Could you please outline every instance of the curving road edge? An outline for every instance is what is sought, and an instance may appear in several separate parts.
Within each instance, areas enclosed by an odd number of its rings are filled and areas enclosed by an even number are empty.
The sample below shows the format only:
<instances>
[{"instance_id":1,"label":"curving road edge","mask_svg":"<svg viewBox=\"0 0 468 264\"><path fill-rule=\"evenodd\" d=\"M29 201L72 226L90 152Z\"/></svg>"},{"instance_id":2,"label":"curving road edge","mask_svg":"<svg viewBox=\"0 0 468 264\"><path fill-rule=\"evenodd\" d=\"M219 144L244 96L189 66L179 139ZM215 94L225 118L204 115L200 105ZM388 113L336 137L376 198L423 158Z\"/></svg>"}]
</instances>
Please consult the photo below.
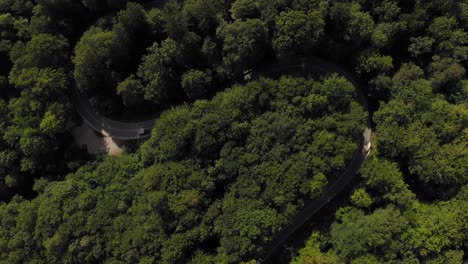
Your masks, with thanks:
<instances>
[{"instance_id":1,"label":"curving road edge","mask_svg":"<svg viewBox=\"0 0 468 264\"><path fill-rule=\"evenodd\" d=\"M151 131L157 119L151 119L139 122L127 122L115 121L99 114L91 105L88 98L75 87L73 91L72 101L76 110L85 123L97 132L109 137L122 140L131 140L151 137Z\"/></svg>"},{"instance_id":2,"label":"curving road edge","mask_svg":"<svg viewBox=\"0 0 468 264\"><path fill-rule=\"evenodd\" d=\"M271 242L266 247L266 252L263 258L257 263L267 263L268 261L285 242L297 231L302 227L322 208L326 205L351 182L354 176L358 174L364 161L369 154L371 149L370 140L372 131L367 127L360 141L360 146L363 147L355 152L350 163L346 169L335 182L328 187L322 196L309 202L293 219L288 225L283 227L275 236Z\"/></svg>"},{"instance_id":3,"label":"curving road edge","mask_svg":"<svg viewBox=\"0 0 468 264\"><path fill-rule=\"evenodd\" d=\"M322 208L326 205L351 182L354 176L358 174L364 161L371 151L371 118L369 113L367 122L367 126L359 142L359 146L347 167L337 180L328 187L322 196L309 202L293 219L290 223L282 228L265 248L265 253L263 259L257 262L267 262L282 245L299 229L304 225ZM78 113L86 124L96 131L102 134L116 139L125 140L132 140L150 137L156 120L155 118L139 122L123 122L110 119L99 114L91 105L87 96L81 93L76 86L73 89L72 101ZM281 73L300 70L306 72L324 74L336 73L344 77L353 84L356 90L356 100L369 112L368 103L361 87L347 72L335 64L316 58L310 58L306 59L300 59L296 64L271 64L261 67L252 73L261 76L261 72L266 72L270 73L274 72ZM142 4L145 9L158 8L163 7L167 0L153 0Z\"/></svg>"},{"instance_id":4,"label":"curving road edge","mask_svg":"<svg viewBox=\"0 0 468 264\"><path fill-rule=\"evenodd\" d=\"M157 118L148 119L140 122L125 122L113 120L99 114L91 105L87 96L79 91L75 84L73 88L72 101L76 110L85 123L98 133L115 139L124 140L133 140L151 137L151 131L153 128ZM167 0L152 0L140 3L144 9L160 8L164 6Z\"/></svg>"},{"instance_id":5,"label":"curving road edge","mask_svg":"<svg viewBox=\"0 0 468 264\"><path fill-rule=\"evenodd\" d=\"M80 92L76 86L73 89L72 100L76 110L86 124L99 133L116 139L125 140L132 140L136 139L147 138L151 136L151 132L157 119L153 118L139 122L125 122L113 120L98 113L91 105L87 96ZM275 73L281 73L295 71L299 70L323 74L332 73L337 73L348 79L356 87L357 95L357 101L367 109L367 104L362 91L354 80L344 71L334 64L313 57L312 59L302 60L298 63L292 65L276 64L271 64L265 65L254 71L254 75L262 76L262 72ZM369 119L367 124L370 124Z\"/></svg>"},{"instance_id":6,"label":"curving road edge","mask_svg":"<svg viewBox=\"0 0 468 264\"><path fill-rule=\"evenodd\" d=\"M339 177L339 178L328 187L322 196L309 202L293 219L290 223L282 228L265 248L265 253L264 258L258 262L267 262L274 254L293 234L310 220L314 214L326 205L351 182L354 176L358 174L364 161L369 154L371 149L371 138L372 132L371 128L370 114L367 121L367 126L359 142L358 147L344 172ZM87 97L75 88L73 96L73 102L77 111L84 121L92 128L98 132L111 137L123 140L129 140L149 137L156 120L155 118L140 122L123 122L112 120L99 114L91 105ZM335 64L316 58L310 59L303 59L293 64L271 64L265 65L256 70L252 73L255 79L261 76L278 73L281 74L300 71L318 74L327 74L336 73L346 78L353 84L356 89L356 100L368 111L368 104L361 88L358 84L350 75Z\"/></svg>"},{"instance_id":7,"label":"curving road edge","mask_svg":"<svg viewBox=\"0 0 468 264\"><path fill-rule=\"evenodd\" d=\"M265 253L263 259L258 262L267 262L281 246L299 229L311 219L313 215L326 205L350 183L354 176L358 174L364 161L369 154L371 149L371 135L372 135L370 115L368 115L367 126L359 143L358 150L354 153L350 162L345 170L336 181L331 184L326 190L322 196L309 202L293 219L290 223L282 228L265 248ZM102 134L116 139L125 140L132 140L150 137L156 120L155 118L139 122L124 122L113 120L99 114L91 105L87 96L81 93L76 86L73 89L72 101L76 110L86 124L96 131ZM363 91L357 82L345 71L333 63L316 58L300 59L297 63L291 64L272 64L264 65L252 73L256 77L263 76L262 72L270 74L275 73L296 72L300 70L304 72L324 74L336 73L344 77L353 84L356 89L356 99L368 112L369 108ZM166 1L162 0L150 1L142 5L147 9L163 6Z\"/></svg>"},{"instance_id":8,"label":"curving road edge","mask_svg":"<svg viewBox=\"0 0 468 264\"><path fill-rule=\"evenodd\" d=\"M323 74L329 74L336 73L344 77L353 84L356 90L356 99L365 109L368 113L367 123L367 127L363 133L359 141L358 148L354 153L346 168L334 182L328 186L323 195L307 203L301 210L287 225L282 227L280 230L266 246L264 253L264 257L256 263L267 263L270 259L285 242L297 231L302 227L322 208L326 205L349 184L354 177L359 173L363 163L370 153L371 149L371 138L372 134L371 123L371 118L369 112L368 103L361 87L346 71L334 64L317 58L304 59L293 65L277 65L274 67L278 72L289 71L294 71L301 70L304 72ZM267 68L272 68L270 64Z\"/></svg>"}]
</instances>

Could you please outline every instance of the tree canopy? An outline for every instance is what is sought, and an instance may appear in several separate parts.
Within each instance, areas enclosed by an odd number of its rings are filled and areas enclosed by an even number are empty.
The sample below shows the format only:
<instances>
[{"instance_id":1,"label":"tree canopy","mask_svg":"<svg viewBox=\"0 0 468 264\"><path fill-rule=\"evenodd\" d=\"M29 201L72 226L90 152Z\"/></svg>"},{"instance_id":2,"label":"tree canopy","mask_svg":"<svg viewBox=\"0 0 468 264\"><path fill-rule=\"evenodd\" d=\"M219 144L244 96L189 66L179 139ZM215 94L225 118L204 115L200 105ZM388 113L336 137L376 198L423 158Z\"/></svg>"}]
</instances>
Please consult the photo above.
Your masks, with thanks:
<instances>
[{"instance_id":1,"label":"tree canopy","mask_svg":"<svg viewBox=\"0 0 468 264\"><path fill-rule=\"evenodd\" d=\"M0 263L252 263L263 258L269 242L308 204L318 200L345 170L360 143L365 126L372 128L371 150L357 177L304 226L302 235L290 239L270 261L302 263L462 263L467 260L467 122L468 3L458 0L334 0L171 0L165 1L87 0L0 0L0 215ZM71 130L83 123L75 106L77 94L90 100L94 112L121 121L158 117L149 139L124 143L125 153L118 158L86 154L86 146L74 143ZM317 57L330 63L307 64Z\"/></svg>"},{"instance_id":2,"label":"tree canopy","mask_svg":"<svg viewBox=\"0 0 468 264\"><path fill-rule=\"evenodd\" d=\"M147 259L161 263L187 262L203 256L216 262L237 262L255 256L274 234L307 200L320 194L326 186L327 178L339 172L356 149L359 136L363 130L364 110L351 98L355 89L345 90L350 98L339 107L323 108L311 115L307 106L311 99L319 97L329 105L334 98L328 91L334 84L338 90L347 80L333 74L323 80L310 80L294 78L283 78L279 80L264 79L241 86L237 86L217 95L211 101L198 101L192 105L180 106L163 114L156 125L152 136L137 153L85 166L62 181L51 183L32 201L25 201L18 198L8 204L0 205L3 219L24 213L35 215L24 223L18 220L0 225L1 241L9 241L34 225L33 232L21 237L22 244L2 244L2 258L14 263L43 257L52 264L65 260L84 262L100 262L106 260L129 262ZM43 143L32 131L20 142L20 146L29 156L41 155ZM42 127L53 126L49 113ZM15 253L23 246L31 249L19 255ZM210 240L217 241L211 248L204 245Z\"/></svg>"}]
</instances>

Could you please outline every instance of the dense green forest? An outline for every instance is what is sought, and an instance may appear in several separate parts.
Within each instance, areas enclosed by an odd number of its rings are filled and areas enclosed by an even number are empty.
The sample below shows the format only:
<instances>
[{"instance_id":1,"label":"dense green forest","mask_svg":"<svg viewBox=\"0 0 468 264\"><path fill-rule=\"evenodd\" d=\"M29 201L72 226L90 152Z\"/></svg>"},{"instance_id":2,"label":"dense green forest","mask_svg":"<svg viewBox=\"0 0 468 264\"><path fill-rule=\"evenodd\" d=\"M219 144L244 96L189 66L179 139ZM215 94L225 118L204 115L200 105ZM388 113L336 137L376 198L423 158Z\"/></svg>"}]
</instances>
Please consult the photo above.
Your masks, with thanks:
<instances>
[{"instance_id":1,"label":"dense green forest","mask_svg":"<svg viewBox=\"0 0 468 264\"><path fill-rule=\"evenodd\" d=\"M84 0L0 0L0 228L0 263L253 263L263 257L270 241L307 203L320 196L346 167L359 144L370 113L373 131L372 150L359 175L333 203L321 222L314 218L306 233L293 237L271 262L285 263L462 263L468 261L468 128L466 65L468 53L468 2L453 0L172 0L168 1ZM74 145L70 130L82 122L73 107L72 95L75 88L89 96L91 103L103 114L121 119L160 113L151 137L138 148L119 157L93 157ZM319 57L341 66L354 76L356 83L337 74L310 76L304 73L249 80L250 72L272 62L287 65L309 57ZM355 85L360 85L368 102L368 110L358 104Z\"/></svg>"},{"instance_id":2,"label":"dense green forest","mask_svg":"<svg viewBox=\"0 0 468 264\"><path fill-rule=\"evenodd\" d=\"M244 86L236 86L208 101L198 101L194 104L178 107L164 113L158 121L151 139L144 144L136 154L92 164L83 167L64 181L46 183L40 180L35 186L40 195L32 201L22 201L18 197L1 209L4 222L2 238L15 243L14 247L2 244L2 257L14 263L20 263L30 259L45 259L47 263L74 262L93 263L108 260L130 263L141 261L164 263L182 263L192 259L196 262L237 262L246 257L254 256L275 231L298 211L305 199L319 196L333 175L344 168L346 160L357 147L357 140L364 129L365 115L361 107L352 100L353 86L343 78L335 75L321 81L307 81L303 79L284 78L279 81L263 79ZM341 104L332 104L335 92L343 95ZM208 251L218 249L217 257ZM25 222L14 221L25 217Z\"/></svg>"}]
</instances>

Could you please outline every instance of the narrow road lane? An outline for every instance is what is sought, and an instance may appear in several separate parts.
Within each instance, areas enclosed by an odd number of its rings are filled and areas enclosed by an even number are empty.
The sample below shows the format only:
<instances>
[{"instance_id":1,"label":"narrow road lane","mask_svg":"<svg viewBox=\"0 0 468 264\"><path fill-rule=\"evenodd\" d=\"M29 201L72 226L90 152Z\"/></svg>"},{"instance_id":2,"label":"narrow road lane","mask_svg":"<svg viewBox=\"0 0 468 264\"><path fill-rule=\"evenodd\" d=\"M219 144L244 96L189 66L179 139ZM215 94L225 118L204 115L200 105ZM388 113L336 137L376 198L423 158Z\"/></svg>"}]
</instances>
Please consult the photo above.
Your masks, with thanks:
<instances>
[{"instance_id":1,"label":"narrow road lane","mask_svg":"<svg viewBox=\"0 0 468 264\"><path fill-rule=\"evenodd\" d=\"M361 86L352 78L352 76L335 64L316 58L299 60L297 63L287 65L281 64L273 64L262 67L257 71L260 73L254 75L272 74L279 73L280 75L288 73L302 72L304 75L309 74L315 74L320 75L336 73L344 77L353 84L356 90L356 100L364 107L368 114L367 122L367 126L359 142L359 146L346 168L338 178L326 190L322 196L316 199L309 201L293 219L277 233L269 244L265 248L265 254L261 262L267 263L277 250L297 231L302 227L322 208L326 205L350 183L354 176L358 174L366 157L370 154L371 146L371 137L372 133L371 126L371 120L367 101Z\"/></svg>"},{"instance_id":2,"label":"narrow road lane","mask_svg":"<svg viewBox=\"0 0 468 264\"><path fill-rule=\"evenodd\" d=\"M350 183L352 179L359 171L370 150L371 130L370 116L367 121L367 127L359 143L359 148L354 154L346 169L339 177L339 178L328 187L323 196L311 201L298 213L294 219L277 234L266 248L266 252L263 261L267 261L280 247L286 240L311 219L311 217L327 204ZM100 115L94 110L85 96L75 89L74 102L76 109L85 122L98 132L107 134L112 137L125 140L142 138L150 136L150 133L142 135L141 129L148 131L152 129L157 119L151 119L141 122L128 123L115 121ZM283 64L269 64L261 67L253 72L253 77L258 78L262 76L266 77L301 72L305 74L315 74L320 75L336 73L346 78L353 84L356 89L356 100L368 111L368 105L362 90L358 83L345 71L336 65L332 63L316 58L310 58L305 60L300 60L296 63L287 65Z\"/></svg>"},{"instance_id":3,"label":"narrow road lane","mask_svg":"<svg viewBox=\"0 0 468 264\"><path fill-rule=\"evenodd\" d=\"M367 128L362 138L359 143L359 150L355 152L353 157L346 169L338 179L331 185L328 188L322 196L308 203L289 224L280 231L266 248L265 256L263 260L266 261L277 251L282 244L300 228L309 221L311 217L327 204L350 183L352 179L359 171L364 161L370 150L371 122L369 117L367 123ZM78 113L87 124L96 131L116 139L125 140L139 139L149 137L157 119L150 119L140 122L123 122L112 120L99 114L91 105L88 98L84 95L75 87L73 90L73 102ZM310 58L306 59L301 59L292 64L269 64L260 67L253 72L254 78L264 76L278 75L297 72L317 74L324 74L337 73L346 78L353 84L356 89L356 100L368 110L368 106L363 91L358 84L350 75L335 64L316 58ZM144 5L146 9L156 6L162 6L165 1L151 1Z\"/></svg>"},{"instance_id":4,"label":"narrow road lane","mask_svg":"<svg viewBox=\"0 0 468 264\"><path fill-rule=\"evenodd\" d=\"M151 131L154 126L156 119L154 118L139 122L124 122L113 120L99 114L91 105L88 97L80 92L76 86L73 89L72 101L76 110L85 123L97 132L115 139L126 140L132 140L136 139L147 138L151 136ZM163 7L167 0L154 0L150 1L147 1L141 4L146 10Z\"/></svg>"},{"instance_id":5,"label":"narrow road lane","mask_svg":"<svg viewBox=\"0 0 468 264\"><path fill-rule=\"evenodd\" d=\"M360 144L362 148L355 152L351 161L345 171L341 174L339 178L328 187L322 196L309 202L294 218L288 225L282 228L279 232L267 246L265 256L264 254L263 262L267 263L275 252L297 231L303 226L322 208L326 205L350 183L354 176L358 174L365 159L370 152L369 144L366 143L370 141L371 133L371 129L366 129L361 140Z\"/></svg>"},{"instance_id":6,"label":"narrow road lane","mask_svg":"<svg viewBox=\"0 0 468 264\"><path fill-rule=\"evenodd\" d=\"M96 131L112 138L123 140L131 140L135 139L146 138L151 135L151 130L155 123L156 119L150 119L139 122L122 122L113 120L99 114L91 105L88 98L76 89L75 87L73 97L73 102L76 110L86 124L87 124Z\"/></svg>"},{"instance_id":7,"label":"narrow road lane","mask_svg":"<svg viewBox=\"0 0 468 264\"><path fill-rule=\"evenodd\" d=\"M329 186L322 196L309 202L296 216L287 226L283 227L266 248L263 261L268 261L271 256L278 250L283 243L300 228L310 220L313 215L326 205L351 182L352 178L358 173L365 159L370 152L371 126L370 114L367 121L367 127L359 143L359 148L354 154L348 166L338 179ZM74 88L73 97L74 106L81 117L88 125L96 131L116 139L127 140L137 139L149 137L157 119L150 119L140 122L123 122L112 120L99 114L91 105L87 97ZM322 74L337 73L346 78L353 84L356 89L356 100L368 111L368 105L363 91L357 82L345 71L335 64L316 58L307 58L309 59L298 60L297 63L289 64L270 64L260 67L253 72L254 79L256 77L297 72L317 74ZM166 1L164 0L149 1L144 5L145 9L157 7L162 7Z\"/></svg>"}]
</instances>

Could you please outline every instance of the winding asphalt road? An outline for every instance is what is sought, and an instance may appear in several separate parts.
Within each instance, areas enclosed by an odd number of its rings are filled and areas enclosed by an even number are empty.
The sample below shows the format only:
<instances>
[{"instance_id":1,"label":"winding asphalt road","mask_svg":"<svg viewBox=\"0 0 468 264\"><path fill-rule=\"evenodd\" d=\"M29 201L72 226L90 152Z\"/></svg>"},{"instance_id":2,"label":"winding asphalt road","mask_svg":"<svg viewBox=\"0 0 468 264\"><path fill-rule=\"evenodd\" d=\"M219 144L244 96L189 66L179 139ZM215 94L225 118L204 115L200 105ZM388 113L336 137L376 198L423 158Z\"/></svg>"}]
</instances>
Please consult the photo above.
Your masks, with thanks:
<instances>
[{"instance_id":1,"label":"winding asphalt road","mask_svg":"<svg viewBox=\"0 0 468 264\"><path fill-rule=\"evenodd\" d=\"M371 129L366 129L361 143L364 147L358 151L356 151L348 167L337 180L326 189L323 196L309 202L294 218L287 226L283 227L266 248L267 250L262 261L263 262L267 263L276 251L297 231L303 226L322 208L326 205L350 183L353 178L360 170L362 164L370 151L370 144L362 144L366 140L370 139L371 133Z\"/></svg>"},{"instance_id":2,"label":"winding asphalt road","mask_svg":"<svg viewBox=\"0 0 468 264\"><path fill-rule=\"evenodd\" d=\"M265 253L263 258L260 262L268 263L270 259L279 248L297 231L303 226L322 208L326 205L350 183L354 176L358 174L365 159L370 154L371 146L371 135L372 135L370 114L368 115L367 122L367 127L359 141L358 148L354 153L346 168L341 174L326 190L323 195L316 199L309 201L295 217L275 235L270 243L265 248ZM308 74L319 75L324 75L336 73L346 78L353 84L356 89L356 100L368 111L368 104L362 89L360 85L344 70L332 63L316 58L301 59L292 64L271 64L261 67L253 73L254 78L262 76L279 76L283 74L287 74L300 72L304 75Z\"/></svg>"},{"instance_id":3,"label":"winding asphalt road","mask_svg":"<svg viewBox=\"0 0 468 264\"><path fill-rule=\"evenodd\" d=\"M361 167L371 148L370 142L372 132L371 128L370 116L367 121L367 126L359 142L358 149L353 156L344 172L327 189L322 196L309 202L294 218L288 225L283 227L279 232L267 246L265 256L262 262L267 262L272 255L299 229L305 224L322 208L326 205L349 184L355 175L359 172ZM157 119L150 119L145 121L129 123L125 122L119 122L102 116L93 109L89 102L87 97L80 93L75 88L74 100L75 106L79 114L87 124L100 133L104 133L112 137L125 140L141 138L149 136L151 134L139 135L141 129L151 130ZM345 71L336 65L320 59L314 58L308 58L292 64L270 64L260 67L252 73L254 79L263 76L269 77L298 72L321 75L336 73L348 79L356 88L356 100L368 111L368 105L362 90L357 82Z\"/></svg>"},{"instance_id":4,"label":"winding asphalt road","mask_svg":"<svg viewBox=\"0 0 468 264\"><path fill-rule=\"evenodd\" d=\"M344 172L340 175L338 179L329 186L321 197L310 201L306 205L294 218L288 225L284 226L265 248L265 253L264 258L259 262L268 262L275 252L299 229L305 224L322 208L326 205L349 184L355 175L358 174L365 159L368 155L371 149L370 140L372 135L370 116L367 121L367 126L359 143L359 147L353 156ZM99 114L91 105L87 97L81 93L75 87L73 97L73 102L77 111L84 121L92 128L98 132L117 139L128 140L150 137L150 132L154 125L157 119L149 119L145 121L137 122L121 122L110 119ZM324 74L336 73L348 79L356 88L356 100L368 111L368 105L364 94L359 84L345 71L336 65L327 61L315 58L309 58L290 64L269 64L258 68L252 74L254 78L262 76L271 76L297 72L325 75ZM147 9L164 5L165 0L151 1L143 5ZM143 131L147 132L142 134Z\"/></svg>"},{"instance_id":5,"label":"winding asphalt road","mask_svg":"<svg viewBox=\"0 0 468 264\"><path fill-rule=\"evenodd\" d=\"M113 138L123 140L131 140L145 138L149 137L156 121L156 117L144 121L136 122L126 122L113 120L99 114L91 105L87 96L83 94L75 87L73 90L73 101L75 108L85 123L98 132ZM357 89L357 99L363 106L367 108L367 104L362 91L354 80L344 71L337 66L326 61L315 58L309 58L306 60L301 60L293 64L267 64L254 71L254 77L274 75L300 71L317 74L337 73L345 77L352 82Z\"/></svg>"},{"instance_id":6,"label":"winding asphalt road","mask_svg":"<svg viewBox=\"0 0 468 264\"><path fill-rule=\"evenodd\" d=\"M125 140L131 140L150 137L151 131L154 126L156 119L150 119L139 122L124 122L113 120L99 114L91 105L87 96L79 92L76 87L73 92L73 103L78 113L86 124L96 131L102 134L116 139Z\"/></svg>"},{"instance_id":7,"label":"winding asphalt road","mask_svg":"<svg viewBox=\"0 0 468 264\"><path fill-rule=\"evenodd\" d=\"M73 90L72 100L76 110L86 124L96 131L106 136L121 140L132 140L150 137L153 128L157 118L148 119L140 122L124 122L111 119L101 115L92 107L87 96L82 94L76 86ZM168 1L166 0L153 0L141 4L145 9L160 8Z\"/></svg>"}]
</instances>

